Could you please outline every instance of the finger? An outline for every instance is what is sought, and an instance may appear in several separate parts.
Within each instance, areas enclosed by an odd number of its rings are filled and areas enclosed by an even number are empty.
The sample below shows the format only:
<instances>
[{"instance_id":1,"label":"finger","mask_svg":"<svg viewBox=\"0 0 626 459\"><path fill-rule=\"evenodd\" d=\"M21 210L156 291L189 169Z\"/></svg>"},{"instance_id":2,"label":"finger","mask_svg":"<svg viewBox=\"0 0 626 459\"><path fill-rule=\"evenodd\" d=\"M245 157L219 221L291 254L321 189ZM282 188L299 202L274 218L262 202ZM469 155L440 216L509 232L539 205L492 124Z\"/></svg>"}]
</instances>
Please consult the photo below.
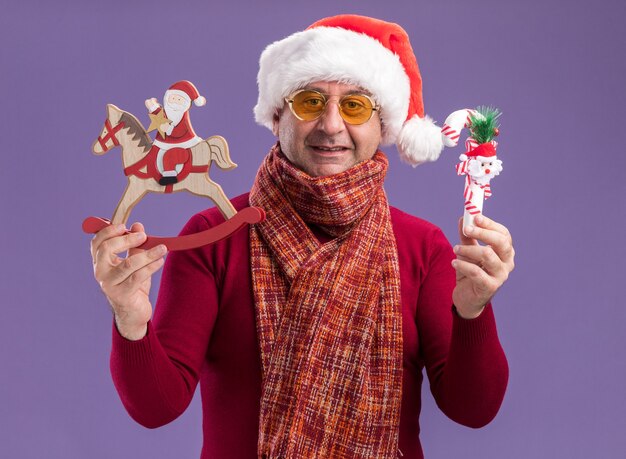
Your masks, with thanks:
<instances>
[{"instance_id":1,"label":"finger","mask_svg":"<svg viewBox=\"0 0 626 459\"><path fill-rule=\"evenodd\" d=\"M461 244L466 245L478 245L477 241L474 239L470 237L466 236L463 230L463 217L461 217L458 222L458 229L460 241Z\"/></svg>"},{"instance_id":2,"label":"finger","mask_svg":"<svg viewBox=\"0 0 626 459\"><path fill-rule=\"evenodd\" d=\"M472 263L478 266L489 274L503 281L508 277L508 271L504 263L490 246L468 246L458 245L454 247L454 251L458 259Z\"/></svg>"},{"instance_id":3,"label":"finger","mask_svg":"<svg viewBox=\"0 0 626 459\"><path fill-rule=\"evenodd\" d=\"M154 273L164 265L164 258L159 258L141 269L136 271L121 284L113 285L109 285L103 282L102 289L116 312L118 314L120 305L127 305L131 303L133 295L144 287L144 283L149 280ZM147 293L147 289L144 291Z\"/></svg>"},{"instance_id":4,"label":"finger","mask_svg":"<svg viewBox=\"0 0 626 459\"><path fill-rule=\"evenodd\" d=\"M146 281L151 278L151 276L163 266L164 262L164 258L161 257L151 262L144 266L140 269L135 271L122 282L119 286L125 290L130 291L134 291L142 285Z\"/></svg>"},{"instance_id":5,"label":"finger","mask_svg":"<svg viewBox=\"0 0 626 459\"><path fill-rule=\"evenodd\" d=\"M142 231L138 233L129 233L125 235L115 237L108 239L101 243L96 253L96 265L99 265L103 267L110 266L117 266L122 260L117 254L124 252L134 247L138 247L145 242L146 236Z\"/></svg>"},{"instance_id":6,"label":"finger","mask_svg":"<svg viewBox=\"0 0 626 459\"><path fill-rule=\"evenodd\" d=\"M476 219L477 226L489 230L494 231L503 236L502 243L497 245L491 244L502 260L509 264L512 271L513 267L513 263L514 253L512 237L507 227L484 216L485 215L481 215Z\"/></svg>"},{"instance_id":7,"label":"finger","mask_svg":"<svg viewBox=\"0 0 626 459\"><path fill-rule=\"evenodd\" d=\"M144 232L145 230L143 224L139 222L136 222L131 225L130 230L132 232Z\"/></svg>"},{"instance_id":8,"label":"finger","mask_svg":"<svg viewBox=\"0 0 626 459\"><path fill-rule=\"evenodd\" d=\"M506 247L510 247L511 245L510 239L503 234L497 231L489 229L481 228L477 226L469 226L465 228L465 232L472 238L485 244L493 247L496 252L502 251Z\"/></svg>"},{"instance_id":9,"label":"finger","mask_svg":"<svg viewBox=\"0 0 626 459\"><path fill-rule=\"evenodd\" d=\"M469 279L473 285L475 289L481 292L486 296L492 296L498 286L490 276L482 269L478 266L470 262L456 259L452 261L452 265L458 274Z\"/></svg>"},{"instance_id":10,"label":"finger","mask_svg":"<svg viewBox=\"0 0 626 459\"><path fill-rule=\"evenodd\" d=\"M119 236L125 233L127 228L122 224L117 225L110 225L101 230L92 238L90 246L92 259L95 264L96 258L96 254L101 244L105 241L113 237Z\"/></svg>"},{"instance_id":11,"label":"finger","mask_svg":"<svg viewBox=\"0 0 626 459\"><path fill-rule=\"evenodd\" d=\"M138 233L142 233L141 232L145 233L145 229L143 224L139 222L136 222L132 224L130 228L130 232ZM134 248L130 248L128 254L131 255L142 251L142 249Z\"/></svg>"},{"instance_id":12,"label":"finger","mask_svg":"<svg viewBox=\"0 0 626 459\"><path fill-rule=\"evenodd\" d=\"M507 227L487 217L483 214L476 216L474 220L476 226L486 229L497 231L507 237L511 237L510 233Z\"/></svg>"},{"instance_id":13,"label":"finger","mask_svg":"<svg viewBox=\"0 0 626 459\"><path fill-rule=\"evenodd\" d=\"M467 227L465 229L468 234L485 244L491 247L502 261L508 266L508 270L512 271L514 267L514 257L515 253L513 248L511 239L503 234L497 231L475 227Z\"/></svg>"},{"instance_id":14,"label":"finger","mask_svg":"<svg viewBox=\"0 0 626 459\"><path fill-rule=\"evenodd\" d=\"M147 266L163 258L166 252L166 247L161 244L149 250L141 251L141 252L123 259L115 269L110 270L109 274L104 280L110 285L118 285L124 282L128 279L134 277L136 273L142 270Z\"/></svg>"}]
</instances>

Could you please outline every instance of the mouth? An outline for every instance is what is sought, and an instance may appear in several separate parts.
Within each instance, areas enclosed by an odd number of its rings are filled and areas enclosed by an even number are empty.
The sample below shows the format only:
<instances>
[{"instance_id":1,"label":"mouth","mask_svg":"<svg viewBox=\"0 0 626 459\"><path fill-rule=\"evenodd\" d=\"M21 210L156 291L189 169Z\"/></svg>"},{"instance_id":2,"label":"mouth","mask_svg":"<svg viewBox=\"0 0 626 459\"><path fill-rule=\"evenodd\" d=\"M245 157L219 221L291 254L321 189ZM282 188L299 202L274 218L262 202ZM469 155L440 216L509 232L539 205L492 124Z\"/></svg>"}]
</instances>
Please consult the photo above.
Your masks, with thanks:
<instances>
[{"instance_id":1,"label":"mouth","mask_svg":"<svg viewBox=\"0 0 626 459\"><path fill-rule=\"evenodd\" d=\"M327 156L334 156L344 154L351 149L345 146L336 146L314 145L309 145L309 148L316 153L320 155Z\"/></svg>"}]
</instances>

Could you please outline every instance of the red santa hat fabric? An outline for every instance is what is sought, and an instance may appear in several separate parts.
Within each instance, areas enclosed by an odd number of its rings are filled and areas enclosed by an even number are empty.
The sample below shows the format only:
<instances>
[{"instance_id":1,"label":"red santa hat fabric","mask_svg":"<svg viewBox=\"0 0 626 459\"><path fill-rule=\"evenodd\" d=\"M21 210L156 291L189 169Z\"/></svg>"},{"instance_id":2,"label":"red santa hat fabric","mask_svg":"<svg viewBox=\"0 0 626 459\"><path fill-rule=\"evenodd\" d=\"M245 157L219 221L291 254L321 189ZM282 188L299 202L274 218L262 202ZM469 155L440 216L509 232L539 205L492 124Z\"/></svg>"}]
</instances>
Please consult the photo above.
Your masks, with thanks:
<instances>
[{"instance_id":1,"label":"red santa hat fabric","mask_svg":"<svg viewBox=\"0 0 626 459\"><path fill-rule=\"evenodd\" d=\"M496 147L493 143L489 142L488 143L484 143L477 146L471 150L465 153L465 156L470 157L474 157L490 158L496 156Z\"/></svg>"},{"instance_id":2,"label":"red santa hat fabric","mask_svg":"<svg viewBox=\"0 0 626 459\"><path fill-rule=\"evenodd\" d=\"M202 96L200 96L199 92L193 83L186 80L182 80L175 83L167 90L165 94L165 98L171 94L176 94L181 96L185 98L189 103L193 102L196 106L202 106L206 104L206 99Z\"/></svg>"},{"instance_id":3,"label":"red santa hat fabric","mask_svg":"<svg viewBox=\"0 0 626 459\"><path fill-rule=\"evenodd\" d=\"M284 97L314 81L335 81L359 86L370 92L380 108L380 116L382 123L382 144L396 144L402 159L414 166L426 161L435 161L443 148L440 129L424 112L421 75L407 33L399 25L368 17L353 15L339 15L317 21L304 31L298 32L268 46L261 55L258 77L259 97L254 110L256 122L271 129L274 115L283 107Z\"/></svg>"}]
</instances>

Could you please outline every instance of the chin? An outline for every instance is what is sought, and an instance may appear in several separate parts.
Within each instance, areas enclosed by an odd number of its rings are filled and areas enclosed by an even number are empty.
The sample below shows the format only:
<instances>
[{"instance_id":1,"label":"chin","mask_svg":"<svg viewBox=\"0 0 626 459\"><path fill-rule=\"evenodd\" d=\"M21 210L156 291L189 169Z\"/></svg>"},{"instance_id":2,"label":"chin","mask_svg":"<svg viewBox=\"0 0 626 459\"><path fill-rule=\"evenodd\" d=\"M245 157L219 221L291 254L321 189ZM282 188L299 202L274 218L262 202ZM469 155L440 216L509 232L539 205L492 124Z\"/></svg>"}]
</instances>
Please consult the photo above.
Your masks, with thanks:
<instances>
[{"instance_id":1,"label":"chin","mask_svg":"<svg viewBox=\"0 0 626 459\"><path fill-rule=\"evenodd\" d=\"M341 173L348 169L350 166L340 165L320 165L316 166L313 166L304 171L309 175L313 177L322 177L329 176Z\"/></svg>"}]
</instances>

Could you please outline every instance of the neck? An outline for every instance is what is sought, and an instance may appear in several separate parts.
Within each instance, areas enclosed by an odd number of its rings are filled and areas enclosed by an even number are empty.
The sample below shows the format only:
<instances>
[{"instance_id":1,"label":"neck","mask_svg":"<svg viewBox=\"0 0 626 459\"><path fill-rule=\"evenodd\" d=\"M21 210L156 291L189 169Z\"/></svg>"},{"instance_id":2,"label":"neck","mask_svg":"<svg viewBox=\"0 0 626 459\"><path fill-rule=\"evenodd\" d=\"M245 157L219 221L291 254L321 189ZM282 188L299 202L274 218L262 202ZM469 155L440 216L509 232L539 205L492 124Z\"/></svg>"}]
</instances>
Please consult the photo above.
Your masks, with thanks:
<instances>
[{"instance_id":1,"label":"neck","mask_svg":"<svg viewBox=\"0 0 626 459\"><path fill-rule=\"evenodd\" d=\"M317 225L324 231L333 236L338 236L352 227L354 223L360 220L370 207L376 195L383 191L383 184L388 164L387 160L383 153L377 152L372 159L364 161L339 174L323 177L312 177L292 165L280 151L276 149L273 156L275 175L280 181L280 186L283 192L295 210L307 224Z\"/></svg>"}]
</instances>

